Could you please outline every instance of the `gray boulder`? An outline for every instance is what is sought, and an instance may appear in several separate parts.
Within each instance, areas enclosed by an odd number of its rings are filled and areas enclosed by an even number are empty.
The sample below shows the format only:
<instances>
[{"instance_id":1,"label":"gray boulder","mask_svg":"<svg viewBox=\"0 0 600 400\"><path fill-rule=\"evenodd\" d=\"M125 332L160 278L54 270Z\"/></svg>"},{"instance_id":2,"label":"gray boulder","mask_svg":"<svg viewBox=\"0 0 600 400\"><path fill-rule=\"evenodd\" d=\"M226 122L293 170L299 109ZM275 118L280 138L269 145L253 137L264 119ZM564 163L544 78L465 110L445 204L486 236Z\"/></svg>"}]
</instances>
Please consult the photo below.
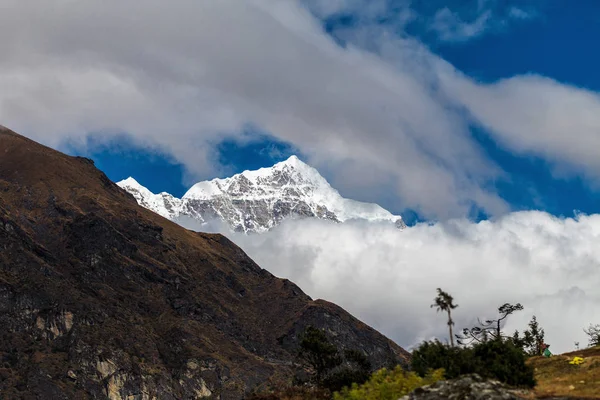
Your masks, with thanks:
<instances>
[{"instance_id":1,"label":"gray boulder","mask_svg":"<svg viewBox=\"0 0 600 400\"><path fill-rule=\"evenodd\" d=\"M468 400L502 400L523 399L526 391L512 388L497 381L483 379L483 378L476 374L462 376L456 380L440 381L431 385L416 389L410 394L403 397L398 400L439 400L443 399Z\"/></svg>"}]
</instances>

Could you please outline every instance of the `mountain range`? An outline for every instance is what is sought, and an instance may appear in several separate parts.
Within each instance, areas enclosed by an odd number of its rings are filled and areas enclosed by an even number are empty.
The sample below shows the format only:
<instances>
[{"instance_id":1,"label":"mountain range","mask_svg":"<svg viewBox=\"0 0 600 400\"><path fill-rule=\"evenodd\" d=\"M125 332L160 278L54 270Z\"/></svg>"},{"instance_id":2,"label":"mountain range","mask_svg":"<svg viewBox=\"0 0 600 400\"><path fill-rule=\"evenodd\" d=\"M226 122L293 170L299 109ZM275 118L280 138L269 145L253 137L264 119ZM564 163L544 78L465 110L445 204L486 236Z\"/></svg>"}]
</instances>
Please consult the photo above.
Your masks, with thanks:
<instances>
[{"instance_id":1,"label":"mountain range","mask_svg":"<svg viewBox=\"0 0 600 400\"><path fill-rule=\"evenodd\" d=\"M108 399L163 400L211 398L225 400L240 400L257 388L291 382L298 370L297 355L301 333L310 325L324 330L338 349L355 349L367 356L373 368L408 363L409 353L335 304L322 300L313 300L291 281L277 278L250 259L239 247L222 235L190 231L141 206L134 197L111 181L87 158L68 156L0 127L0 369L0 399ZM202 185L192 191L200 196Z\"/></svg>"},{"instance_id":2,"label":"mountain range","mask_svg":"<svg viewBox=\"0 0 600 400\"><path fill-rule=\"evenodd\" d=\"M296 156L291 156L287 160L280 162L269 168L263 168L253 171L245 171L228 178L199 182L194 185L180 199L168 193L154 194L131 177L117 183L121 187L133 195L140 205L176 222L186 218L191 218L203 226L215 220L222 221L233 231L248 233L261 233L273 228L288 218L316 218L339 222L352 220L383 221L395 224L399 228L406 227L401 216L394 215L377 204L361 202L345 198L322 177L317 170L303 162Z\"/></svg>"}]
</instances>

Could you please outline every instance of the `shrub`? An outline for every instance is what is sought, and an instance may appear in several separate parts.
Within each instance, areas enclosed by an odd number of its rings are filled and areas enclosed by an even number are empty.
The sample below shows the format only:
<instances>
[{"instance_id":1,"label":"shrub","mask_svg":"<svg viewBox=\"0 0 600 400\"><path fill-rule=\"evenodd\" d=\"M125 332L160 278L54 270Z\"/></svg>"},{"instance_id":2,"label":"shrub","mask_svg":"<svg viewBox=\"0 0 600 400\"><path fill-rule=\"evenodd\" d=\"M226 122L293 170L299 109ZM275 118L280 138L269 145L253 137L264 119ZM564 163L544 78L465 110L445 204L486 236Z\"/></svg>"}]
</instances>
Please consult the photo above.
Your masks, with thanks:
<instances>
[{"instance_id":1,"label":"shrub","mask_svg":"<svg viewBox=\"0 0 600 400\"><path fill-rule=\"evenodd\" d=\"M371 375L371 365L367 358L362 352L355 350L346 350L344 353L343 361L342 365L332 370L323 380L322 386L332 391L338 391L347 386L350 386L354 383L361 384L367 381Z\"/></svg>"},{"instance_id":2,"label":"shrub","mask_svg":"<svg viewBox=\"0 0 600 400\"><path fill-rule=\"evenodd\" d=\"M355 383L359 384L363 383L368 380L370 374L366 374L362 371L346 367L344 367L327 375L322 382L321 386L333 392L341 390L345 387L349 387Z\"/></svg>"},{"instance_id":3,"label":"shrub","mask_svg":"<svg viewBox=\"0 0 600 400\"><path fill-rule=\"evenodd\" d=\"M474 371L483 377L488 378L493 378L510 385L515 386L520 386L535 387L533 368L526 364L526 356L522 349L516 346L509 340L493 340L487 342L476 344L473 349L473 354L480 370Z\"/></svg>"},{"instance_id":4,"label":"shrub","mask_svg":"<svg viewBox=\"0 0 600 400\"><path fill-rule=\"evenodd\" d=\"M444 369L446 379L453 379L461 375L472 373L476 370L480 370L482 368L474 364L480 361L475 359L472 348L449 347L436 339L435 341L427 342L422 343L418 348L413 351L412 356L411 367L414 372L423 377L427 374L429 370Z\"/></svg>"},{"instance_id":5,"label":"shrub","mask_svg":"<svg viewBox=\"0 0 600 400\"><path fill-rule=\"evenodd\" d=\"M350 387L346 387L340 392L334 393L334 400L396 400L401 396L405 395L422 386L429 385L435 382L443 379L443 370L439 370L428 373L425 377L421 377L414 372L407 372L398 366L392 370L382 369L374 373L368 381L362 385L354 384Z\"/></svg>"},{"instance_id":6,"label":"shrub","mask_svg":"<svg viewBox=\"0 0 600 400\"><path fill-rule=\"evenodd\" d=\"M314 369L316 376L316 381L320 383L327 371L340 365L342 361L339 355L337 347L329 342L328 338L322 330L310 326L304 331L300 341L300 349L298 355L304 362Z\"/></svg>"},{"instance_id":7,"label":"shrub","mask_svg":"<svg viewBox=\"0 0 600 400\"><path fill-rule=\"evenodd\" d=\"M324 331L313 327L309 326L301 336L300 347L298 355L305 365L309 366L314 372L314 382L321 387L332 391L337 391L354 383L362 384L371 376L371 365L368 359L364 353L358 350L348 349L342 352L333 344L329 341Z\"/></svg>"},{"instance_id":8,"label":"shrub","mask_svg":"<svg viewBox=\"0 0 600 400\"><path fill-rule=\"evenodd\" d=\"M476 373L485 378L492 378L511 385L533 387L535 384L533 368L525 364L526 356L522 349L514 345L511 340L500 340L496 339L478 343L471 347L450 347L438 341L425 342L412 352L412 369L420 376L425 376L429 370L444 368L446 379L452 379L464 374Z\"/></svg>"}]
</instances>

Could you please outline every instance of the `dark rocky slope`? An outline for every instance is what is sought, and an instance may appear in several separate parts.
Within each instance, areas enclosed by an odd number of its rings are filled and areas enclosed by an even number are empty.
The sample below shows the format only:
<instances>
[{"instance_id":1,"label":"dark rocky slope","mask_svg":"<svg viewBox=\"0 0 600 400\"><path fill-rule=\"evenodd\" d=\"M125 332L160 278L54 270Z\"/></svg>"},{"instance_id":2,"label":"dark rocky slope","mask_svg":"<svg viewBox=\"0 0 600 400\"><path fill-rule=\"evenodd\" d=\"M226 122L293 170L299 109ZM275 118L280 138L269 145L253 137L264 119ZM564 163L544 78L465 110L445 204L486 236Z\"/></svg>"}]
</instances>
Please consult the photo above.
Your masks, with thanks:
<instances>
[{"instance_id":1,"label":"dark rocky slope","mask_svg":"<svg viewBox=\"0 0 600 400\"><path fill-rule=\"evenodd\" d=\"M309 323L327 329L340 347L360 348L369 355L374 367L406 361L408 353L337 306L321 300L313 301L289 280L279 279L259 267L224 236L191 232L137 205L134 198L109 180L89 159L67 156L0 127L0 399L56 399L186 399L205 398L238 399L257 385L290 379L298 335Z\"/></svg>"}]
</instances>

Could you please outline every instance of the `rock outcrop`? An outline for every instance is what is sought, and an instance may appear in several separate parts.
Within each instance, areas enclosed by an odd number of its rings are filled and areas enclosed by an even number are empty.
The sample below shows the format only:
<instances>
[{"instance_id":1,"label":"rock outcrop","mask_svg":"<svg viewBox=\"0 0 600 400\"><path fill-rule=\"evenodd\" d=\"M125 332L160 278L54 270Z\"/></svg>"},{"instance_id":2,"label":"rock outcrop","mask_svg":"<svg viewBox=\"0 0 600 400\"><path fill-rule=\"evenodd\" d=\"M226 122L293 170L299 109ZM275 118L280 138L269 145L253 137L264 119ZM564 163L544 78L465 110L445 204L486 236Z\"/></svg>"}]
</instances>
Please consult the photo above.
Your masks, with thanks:
<instances>
[{"instance_id":1,"label":"rock outcrop","mask_svg":"<svg viewBox=\"0 0 600 400\"><path fill-rule=\"evenodd\" d=\"M512 388L493 380L486 380L475 374L463 376L454 380L440 381L434 384L417 389L410 394L401 398L400 400L446 400L450 399L471 400L509 400L524 399L523 395L528 392Z\"/></svg>"},{"instance_id":2,"label":"rock outcrop","mask_svg":"<svg viewBox=\"0 0 600 400\"><path fill-rule=\"evenodd\" d=\"M89 399L239 399L259 384L285 382L292 378L299 333L310 324L326 329L339 346L363 349L375 367L405 362L410 355L391 341L331 303L312 299L292 282L277 278L257 265L239 248L223 236L190 231L138 205L134 198L111 181L86 158L66 156L5 129L0 129L0 334L0 398Z\"/></svg>"}]
</instances>

